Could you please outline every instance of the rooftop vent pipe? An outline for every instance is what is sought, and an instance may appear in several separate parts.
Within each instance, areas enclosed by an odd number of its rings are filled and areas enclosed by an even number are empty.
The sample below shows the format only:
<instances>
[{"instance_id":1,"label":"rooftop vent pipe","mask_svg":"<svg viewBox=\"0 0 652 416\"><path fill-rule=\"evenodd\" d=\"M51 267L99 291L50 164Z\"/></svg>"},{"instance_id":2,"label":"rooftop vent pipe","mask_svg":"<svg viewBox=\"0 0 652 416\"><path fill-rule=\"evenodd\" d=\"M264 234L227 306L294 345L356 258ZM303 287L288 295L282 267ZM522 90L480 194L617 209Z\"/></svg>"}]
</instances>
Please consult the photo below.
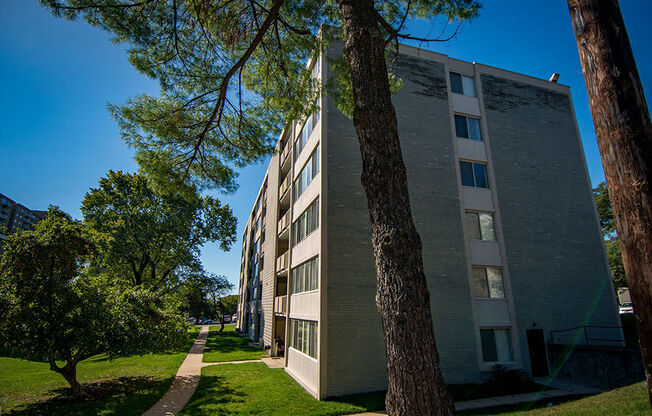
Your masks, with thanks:
<instances>
[{"instance_id":1,"label":"rooftop vent pipe","mask_svg":"<svg viewBox=\"0 0 652 416\"><path fill-rule=\"evenodd\" d=\"M553 73L550 78L549 81L555 83L557 83L560 75L559 73Z\"/></svg>"}]
</instances>

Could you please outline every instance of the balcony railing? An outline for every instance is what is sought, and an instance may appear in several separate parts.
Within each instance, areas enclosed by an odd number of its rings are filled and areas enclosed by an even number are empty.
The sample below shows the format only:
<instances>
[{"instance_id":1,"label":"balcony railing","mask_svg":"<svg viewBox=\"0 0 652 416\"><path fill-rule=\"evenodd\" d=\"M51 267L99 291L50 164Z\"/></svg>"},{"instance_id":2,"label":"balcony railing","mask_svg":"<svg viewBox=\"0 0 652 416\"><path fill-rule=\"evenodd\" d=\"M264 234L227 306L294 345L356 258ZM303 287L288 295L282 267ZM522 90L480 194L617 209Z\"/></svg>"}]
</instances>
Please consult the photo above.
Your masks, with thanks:
<instances>
[{"instance_id":1,"label":"balcony railing","mask_svg":"<svg viewBox=\"0 0 652 416\"><path fill-rule=\"evenodd\" d=\"M275 297L274 306L274 310L276 314L285 315L287 315L287 295L282 295L284 296L279 296Z\"/></svg>"},{"instance_id":2,"label":"balcony railing","mask_svg":"<svg viewBox=\"0 0 652 416\"><path fill-rule=\"evenodd\" d=\"M290 153L291 149L291 140L288 140L280 155L281 166L284 165L285 162Z\"/></svg>"},{"instance_id":3,"label":"balcony railing","mask_svg":"<svg viewBox=\"0 0 652 416\"><path fill-rule=\"evenodd\" d=\"M289 265L289 251L283 254L279 257L277 259L277 265L276 263L277 268L277 272L281 272L287 270Z\"/></svg>"},{"instance_id":4,"label":"balcony railing","mask_svg":"<svg viewBox=\"0 0 652 416\"><path fill-rule=\"evenodd\" d=\"M285 194L285 192L289 189L291 182L290 174L288 172L288 174L285 178L281 184L279 188L279 196L282 198Z\"/></svg>"},{"instance_id":5,"label":"balcony railing","mask_svg":"<svg viewBox=\"0 0 652 416\"><path fill-rule=\"evenodd\" d=\"M278 234L280 234L285 231L285 230L288 226L290 221L290 211L288 208L288 210L281 218L278 223Z\"/></svg>"}]
</instances>

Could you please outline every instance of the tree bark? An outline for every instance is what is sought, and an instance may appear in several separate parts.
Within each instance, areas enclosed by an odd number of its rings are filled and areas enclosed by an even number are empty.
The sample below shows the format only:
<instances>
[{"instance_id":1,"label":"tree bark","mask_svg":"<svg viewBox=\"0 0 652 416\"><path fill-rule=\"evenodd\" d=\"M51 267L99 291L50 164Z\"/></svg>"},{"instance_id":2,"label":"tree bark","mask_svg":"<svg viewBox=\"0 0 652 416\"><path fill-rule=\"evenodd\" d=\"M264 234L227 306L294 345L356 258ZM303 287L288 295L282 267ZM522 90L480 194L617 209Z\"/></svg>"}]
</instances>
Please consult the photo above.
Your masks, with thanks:
<instances>
[{"instance_id":1,"label":"tree bark","mask_svg":"<svg viewBox=\"0 0 652 416\"><path fill-rule=\"evenodd\" d=\"M361 181L367 197L377 276L377 288L376 301L384 330L388 381L388 392L386 398L386 408L389 415L453 415L454 409L443 380L436 349L427 284L423 269L421 241L412 220L407 184L407 175L401 152L395 112L391 100L385 54L385 42L379 29L373 0L339 0L346 42L344 52L350 65L354 102L353 121L359 139L363 165Z\"/></svg>"},{"instance_id":2,"label":"tree bark","mask_svg":"<svg viewBox=\"0 0 652 416\"><path fill-rule=\"evenodd\" d=\"M72 395L77 398L82 398L86 396L84 392L81 384L77 381L76 376L76 372L77 360L69 359L64 367L59 367L56 363L52 354L48 357L50 368L51 370L61 374L71 387Z\"/></svg>"},{"instance_id":3,"label":"tree bark","mask_svg":"<svg viewBox=\"0 0 652 416\"><path fill-rule=\"evenodd\" d=\"M626 276L637 320L639 339L646 375L650 404L652 404L652 185L650 163L652 152L652 125L636 65L617 0L567 0L574 29L587 88L592 115L621 248Z\"/></svg>"},{"instance_id":4,"label":"tree bark","mask_svg":"<svg viewBox=\"0 0 652 416\"><path fill-rule=\"evenodd\" d=\"M79 398L85 397L85 394L80 383L76 380L76 363L72 364L68 362L65 367L62 368L61 374L66 380L69 384L71 388L73 396Z\"/></svg>"}]
</instances>

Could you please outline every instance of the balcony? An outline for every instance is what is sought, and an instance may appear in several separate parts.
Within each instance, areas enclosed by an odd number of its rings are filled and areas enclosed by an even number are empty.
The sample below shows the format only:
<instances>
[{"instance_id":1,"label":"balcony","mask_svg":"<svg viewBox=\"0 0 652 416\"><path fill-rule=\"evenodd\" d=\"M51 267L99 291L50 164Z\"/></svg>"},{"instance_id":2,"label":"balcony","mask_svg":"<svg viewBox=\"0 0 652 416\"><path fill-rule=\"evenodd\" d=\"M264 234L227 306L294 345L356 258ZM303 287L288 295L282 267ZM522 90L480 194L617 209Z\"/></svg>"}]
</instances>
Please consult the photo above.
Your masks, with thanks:
<instances>
[{"instance_id":1,"label":"balcony","mask_svg":"<svg viewBox=\"0 0 652 416\"><path fill-rule=\"evenodd\" d=\"M290 187L291 183L291 176L289 173L282 182L279 188L279 192L280 200L286 199L285 198L286 194Z\"/></svg>"},{"instance_id":2,"label":"balcony","mask_svg":"<svg viewBox=\"0 0 652 416\"><path fill-rule=\"evenodd\" d=\"M274 302L274 310L275 314L280 315L287 315L287 295L282 295L284 296L276 296Z\"/></svg>"},{"instance_id":3,"label":"balcony","mask_svg":"<svg viewBox=\"0 0 652 416\"><path fill-rule=\"evenodd\" d=\"M287 251L279 257L277 258L276 269L278 274L283 274L287 273L289 266L289 251Z\"/></svg>"},{"instance_id":4,"label":"balcony","mask_svg":"<svg viewBox=\"0 0 652 416\"><path fill-rule=\"evenodd\" d=\"M283 166L287 160L290 154L292 146L291 145L291 140L288 140L283 149L280 155L280 165Z\"/></svg>"},{"instance_id":5,"label":"balcony","mask_svg":"<svg viewBox=\"0 0 652 416\"><path fill-rule=\"evenodd\" d=\"M287 237L287 232L289 227L290 219L290 210L287 210L286 212L281 218L278 223L278 234L280 238Z\"/></svg>"}]
</instances>

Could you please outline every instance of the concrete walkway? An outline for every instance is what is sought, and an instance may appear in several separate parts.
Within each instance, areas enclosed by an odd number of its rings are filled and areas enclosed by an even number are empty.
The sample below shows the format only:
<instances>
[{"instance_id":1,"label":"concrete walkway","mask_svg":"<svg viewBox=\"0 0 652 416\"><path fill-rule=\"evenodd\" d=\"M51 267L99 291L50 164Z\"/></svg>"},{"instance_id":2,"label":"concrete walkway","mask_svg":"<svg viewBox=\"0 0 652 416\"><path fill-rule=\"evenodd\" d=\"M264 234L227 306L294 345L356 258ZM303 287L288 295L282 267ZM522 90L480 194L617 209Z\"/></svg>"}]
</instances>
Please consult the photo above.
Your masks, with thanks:
<instances>
[{"instance_id":1,"label":"concrete walkway","mask_svg":"<svg viewBox=\"0 0 652 416\"><path fill-rule=\"evenodd\" d=\"M194 393L199 383L202 368L207 366L229 364L239 364L255 362L262 362L262 360L250 360L219 362L203 362L203 355L207 338L209 333L210 325L204 325L199 333L197 338L180 367L170 388L159 401L141 416L172 416L182 410Z\"/></svg>"},{"instance_id":2,"label":"concrete walkway","mask_svg":"<svg viewBox=\"0 0 652 416\"><path fill-rule=\"evenodd\" d=\"M199 382L202 366L203 368L203 353L209 331L209 325L204 325L199 333L197 338L180 367L170 388L160 400L155 405L145 412L142 416L171 416L182 410L193 394Z\"/></svg>"},{"instance_id":3,"label":"concrete walkway","mask_svg":"<svg viewBox=\"0 0 652 416\"><path fill-rule=\"evenodd\" d=\"M271 369L284 368L285 364L285 361L283 357L275 357L263 356L265 357L261 357L262 362L263 362Z\"/></svg>"}]
</instances>

